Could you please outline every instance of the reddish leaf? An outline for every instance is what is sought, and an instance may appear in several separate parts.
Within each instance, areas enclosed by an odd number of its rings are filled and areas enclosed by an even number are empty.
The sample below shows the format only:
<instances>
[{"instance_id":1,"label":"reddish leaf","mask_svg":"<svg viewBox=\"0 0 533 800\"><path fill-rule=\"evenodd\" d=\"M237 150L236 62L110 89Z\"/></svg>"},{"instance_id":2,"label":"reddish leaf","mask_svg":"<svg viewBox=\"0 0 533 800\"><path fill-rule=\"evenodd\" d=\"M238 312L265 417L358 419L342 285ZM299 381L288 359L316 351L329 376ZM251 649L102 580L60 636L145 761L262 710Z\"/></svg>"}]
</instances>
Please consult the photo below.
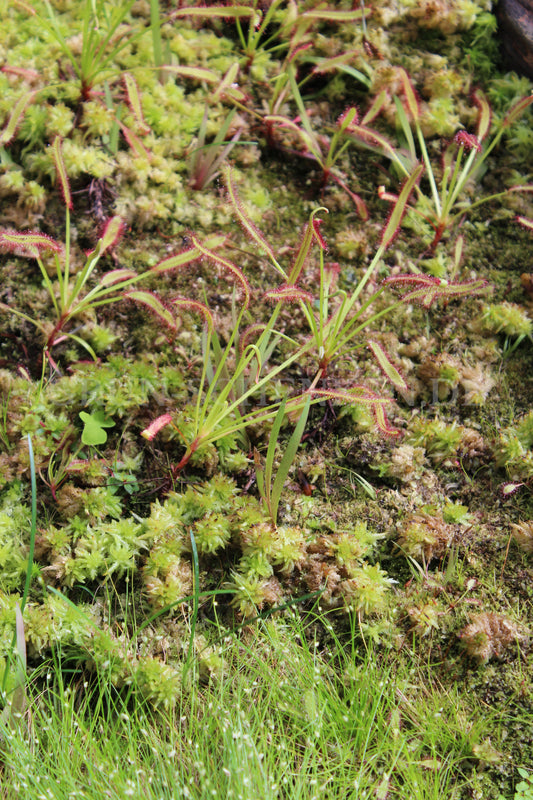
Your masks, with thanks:
<instances>
[{"instance_id":1,"label":"reddish leaf","mask_svg":"<svg viewBox=\"0 0 533 800\"><path fill-rule=\"evenodd\" d=\"M0 246L3 246L10 250L15 250L19 248L27 249L33 258L42 250L51 250L57 253L62 252L62 246L52 238L46 235L36 231L20 232L3 231L0 235Z\"/></svg>"},{"instance_id":2,"label":"reddish leaf","mask_svg":"<svg viewBox=\"0 0 533 800\"><path fill-rule=\"evenodd\" d=\"M484 92L477 88L473 93L472 96L474 103L479 107L479 114L477 122L477 138L482 142L489 132L491 127L492 113L488 100Z\"/></svg>"},{"instance_id":3,"label":"reddish leaf","mask_svg":"<svg viewBox=\"0 0 533 800\"><path fill-rule=\"evenodd\" d=\"M179 297L172 300L173 304L182 308L198 312L203 316L209 331L212 332L214 328L214 321L211 313L207 307L198 301L196 301L186 298Z\"/></svg>"},{"instance_id":4,"label":"reddish leaf","mask_svg":"<svg viewBox=\"0 0 533 800\"><path fill-rule=\"evenodd\" d=\"M403 185L397 201L393 207L385 227L382 234L381 244L385 247L389 246L398 234L402 219L407 209L410 196L416 184L417 185L424 170L424 166L419 164L409 176Z\"/></svg>"},{"instance_id":5,"label":"reddish leaf","mask_svg":"<svg viewBox=\"0 0 533 800\"><path fill-rule=\"evenodd\" d=\"M237 280L241 287L245 306L248 307L250 300L250 286L242 270L233 263L210 250L206 248L193 236L191 241L198 252L207 258L224 271L228 272Z\"/></svg>"},{"instance_id":6,"label":"reddish leaf","mask_svg":"<svg viewBox=\"0 0 533 800\"><path fill-rule=\"evenodd\" d=\"M150 292L145 290L132 290L125 293L124 297L146 305L152 311L153 311L162 322L175 332L177 331L177 327L175 319L171 312L162 302L157 296Z\"/></svg>"},{"instance_id":7,"label":"reddish leaf","mask_svg":"<svg viewBox=\"0 0 533 800\"><path fill-rule=\"evenodd\" d=\"M138 124L141 134L146 134L150 133L150 128L146 123L144 119L140 95L137 83L132 75L127 72L123 74L123 79L127 97L128 104Z\"/></svg>"},{"instance_id":8,"label":"reddish leaf","mask_svg":"<svg viewBox=\"0 0 533 800\"><path fill-rule=\"evenodd\" d=\"M21 121L27 106L33 99L36 93L37 92L28 92L20 97L14 107L7 124L3 131L0 134L0 146L6 145L14 138L17 128Z\"/></svg>"},{"instance_id":9,"label":"reddish leaf","mask_svg":"<svg viewBox=\"0 0 533 800\"><path fill-rule=\"evenodd\" d=\"M374 341L369 341L368 346L373 353L380 367L385 375L399 391L406 391L409 386L393 364L388 355L379 343Z\"/></svg>"}]
</instances>

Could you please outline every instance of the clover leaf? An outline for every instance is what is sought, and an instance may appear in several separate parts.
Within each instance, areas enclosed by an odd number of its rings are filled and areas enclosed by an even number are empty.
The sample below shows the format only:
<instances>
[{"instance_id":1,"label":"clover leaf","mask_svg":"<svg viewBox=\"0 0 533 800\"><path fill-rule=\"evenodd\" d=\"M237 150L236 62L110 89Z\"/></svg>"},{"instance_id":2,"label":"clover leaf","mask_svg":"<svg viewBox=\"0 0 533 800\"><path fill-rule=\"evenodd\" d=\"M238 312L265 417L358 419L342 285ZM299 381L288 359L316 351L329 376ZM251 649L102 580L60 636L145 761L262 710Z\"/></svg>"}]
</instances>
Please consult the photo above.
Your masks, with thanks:
<instances>
[{"instance_id":1,"label":"clover leaf","mask_svg":"<svg viewBox=\"0 0 533 800\"><path fill-rule=\"evenodd\" d=\"M82 442L86 445L97 445L104 444L107 440L107 434L105 428L113 427L115 423L106 417L103 411L97 411L91 414L83 411L79 413L79 415L84 424L82 435Z\"/></svg>"}]
</instances>

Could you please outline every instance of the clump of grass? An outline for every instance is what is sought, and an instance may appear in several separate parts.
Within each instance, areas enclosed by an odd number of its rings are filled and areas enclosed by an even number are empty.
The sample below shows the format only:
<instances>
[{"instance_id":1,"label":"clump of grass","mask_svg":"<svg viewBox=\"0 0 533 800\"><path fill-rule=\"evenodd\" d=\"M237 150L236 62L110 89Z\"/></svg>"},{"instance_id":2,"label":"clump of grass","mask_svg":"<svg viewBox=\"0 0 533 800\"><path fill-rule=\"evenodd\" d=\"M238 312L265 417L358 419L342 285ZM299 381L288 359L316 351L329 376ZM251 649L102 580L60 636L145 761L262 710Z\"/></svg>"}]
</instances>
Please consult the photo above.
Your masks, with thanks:
<instances>
[{"instance_id":1,"label":"clump of grass","mask_svg":"<svg viewBox=\"0 0 533 800\"><path fill-rule=\"evenodd\" d=\"M208 682L198 683L198 674L193 670L190 683L174 706L156 708L141 699L134 684L118 693L106 678L105 669L95 675L72 671L75 665L60 654L36 672L30 686L30 723L23 736L11 737L3 742L3 789L8 797L24 792L27 796L76 796L81 792L84 798L143 796L149 798L279 798L350 797L373 798L404 791L417 800L442 797L459 798L468 778L469 759L485 734L492 714L488 708L483 719L452 691L445 692L427 680L424 690L413 690L412 665L407 661L394 668L391 662L342 644L326 617L289 614L232 635L215 626L210 636L224 636Z\"/></svg>"}]
</instances>

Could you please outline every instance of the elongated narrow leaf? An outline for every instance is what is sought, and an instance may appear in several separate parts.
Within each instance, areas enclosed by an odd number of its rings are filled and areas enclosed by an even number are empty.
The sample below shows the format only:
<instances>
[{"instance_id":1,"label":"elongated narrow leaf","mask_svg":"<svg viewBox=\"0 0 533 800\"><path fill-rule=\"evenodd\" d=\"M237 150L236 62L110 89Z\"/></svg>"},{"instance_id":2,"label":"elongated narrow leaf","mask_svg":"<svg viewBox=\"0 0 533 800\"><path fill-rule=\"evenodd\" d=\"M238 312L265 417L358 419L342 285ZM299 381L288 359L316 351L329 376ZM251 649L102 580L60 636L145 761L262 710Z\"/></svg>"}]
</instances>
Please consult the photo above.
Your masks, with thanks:
<instances>
[{"instance_id":1,"label":"elongated narrow leaf","mask_svg":"<svg viewBox=\"0 0 533 800\"><path fill-rule=\"evenodd\" d=\"M335 181L352 200L356 206L358 214L363 221L369 220L369 213L366 205L362 198L348 187L338 176L331 172L331 180Z\"/></svg>"},{"instance_id":2,"label":"elongated narrow leaf","mask_svg":"<svg viewBox=\"0 0 533 800\"><path fill-rule=\"evenodd\" d=\"M327 58L315 58L311 57L307 60L316 65L313 68L313 73L318 74L325 74L329 72L333 72L344 66L348 66L353 63L359 52L355 50L349 50L338 55Z\"/></svg>"},{"instance_id":3,"label":"elongated narrow leaf","mask_svg":"<svg viewBox=\"0 0 533 800\"><path fill-rule=\"evenodd\" d=\"M257 488L261 499L268 511L268 503L265 482L265 469L259 452L255 446L253 451L254 463L254 468Z\"/></svg>"},{"instance_id":4,"label":"elongated narrow leaf","mask_svg":"<svg viewBox=\"0 0 533 800\"><path fill-rule=\"evenodd\" d=\"M393 207L387 223L383 231L381 243L384 247L388 247L392 242L398 233L402 219L407 209L410 196L414 188L424 171L424 166L420 163L412 172L404 183L396 203Z\"/></svg>"},{"instance_id":5,"label":"elongated narrow leaf","mask_svg":"<svg viewBox=\"0 0 533 800\"><path fill-rule=\"evenodd\" d=\"M378 405L374 405L372 409L377 427L383 433L388 436L393 437L401 436L401 431L390 425L383 406Z\"/></svg>"},{"instance_id":6,"label":"elongated narrow leaf","mask_svg":"<svg viewBox=\"0 0 533 800\"><path fill-rule=\"evenodd\" d=\"M206 7L187 7L175 10L170 15L171 18L183 16L191 17L196 16L226 18L224 19L237 18L254 17L255 13L253 9L246 6L217 6L209 5Z\"/></svg>"},{"instance_id":7,"label":"elongated narrow leaf","mask_svg":"<svg viewBox=\"0 0 533 800\"><path fill-rule=\"evenodd\" d=\"M404 92L405 108L416 123L419 119L419 103L416 91L408 74L404 69L400 69L400 75L402 82Z\"/></svg>"},{"instance_id":8,"label":"elongated narrow leaf","mask_svg":"<svg viewBox=\"0 0 533 800\"><path fill-rule=\"evenodd\" d=\"M479 114L477 124L476 135L481 143L490 131L492 116L491 109L486 95L481 89L477 89L472 93L472 98L479 110Z\"/></svg>"},{"instance_id":9,"label":"elongated narrow leaf","mask_svg":"<svg viewBox=\"0 0 533 800\"><path fill-rule=\"evenodd\" d=\"M290 468L293 463L304 432L307 421L312 397L308 395L297 424L287 444L274 481L270 498L272 519L275 525L277 519L278 509L282 491L289 472Z\"/></svg>"},{"instance_id":10,"label":"elongated narrow leaf","mask_svg":"<svg viewBox=\"0 0 533 800\"><path fill-rule=\"evenodd\" d=\"M362 84L369 89L370 89L372 82L370 78L365 74L358 70L350 66L341 63L338 67L338 71L349 75L357 81Z\"/></svg>"},{"instance_id":11,"label":"elongated narrow leaf","mask_svg":"<svg viewBox=\"0 0 533 800\"><path fill-rule=\"evenodd\" d=\"M370 124L381 112L390 101L390 96L386 89L383 89L377 94L361 120L361 125L366 126Z\"/></svg>"},{"instance_id":12,"label":"elongated narrow leaf","mask_svg":"<svg viewBox=\"0 0 533 800\"><path fill-rule=\"evenodd\" d=\"M35 10L31 5L27 3L22 0L12 0L13 4L22 9L32 16L36 16L37 12Z\"/></svg>"},{"instance_id":13,"label":"elongated narrow leaf","mask_svg":"<svg viewBox=\"0 0 533 800\"><path fill-rule=\"evenodd\" d=\"M395 158L395 148L391 141L381 133L375 130L362 125L351 123L345 130L345 135L349 135L349 137L364 144L370 148L375 147L379 148L391 158Z\"/></svg>"},{"instance_id":14,"label":"elongated narrow leaf","mask_svg":"<svg viewBox=\"0 0 533 800\"><path fill-rule=\"evenodd\" d=\"M378 196L381 200L385 200L385 201L393 203L397 201L399 196L398 195L388 191L386 189L383 185L380 185L377 190Z\"/></svg>"},{"instance_id":15,"label":"elongated narrow leaf","mask_svg":"<svg viewBox=\"0 0 533 800\"><path fill-rule=\"evenodd\" d=\"M505 193L513 193L517 192L524 193L533 193L533 184L525 184L523 185L518 185L510 187L506 190L505 189Z\"/></svg>"},{"instance_id":16,"label":"elongated narrow leaf","mask_svg":"<svg viewBox=\"0 0 533 800\"><path fill-rule=\"evenodd\" d=\"M354 105L345 111L338 119L336 124L338 129L342 132L352 124L357 124L359 117L358 110Z\"/></svg>"},{"instance_id":17,"label":"elongated narrow leaf","mask_svg":"<svg viewBox=\"0 0 533 800\"><path fill-rule=\"evenodd\" d=\"M314 397L322 397L325 399L336 400L342 403L355 404L360 403L368 405L386 405L392 402L392 398L382 397L377 395L366 387L362 386L355 386L348 389L313 389L308 392Z\"/></svg>"},{"instance_id":18,"label":"elongated narrow leaf","mask_svg":"<svg viewBox=\"0 0 533 800\"><path fill-rule=\"evenodd\" d=\"M8 144L14 137L17 129L21 121L27 106L32 101L36 94L36 92L28 92L20 97L16 103L10 116L6 126L0 134L0 146Z\"/></svg>"},{"instance_id":19,"label":"elongated narrow leaf","mask_svg":"<svg viewBox=\"0 0 533 800\"><path fill-rule=\"evenodd\" d=\"M34 82L40 77L40 73L36 70L4 64L0 69L2 72L24 78L27 82Z\"/></svg>"},{"instance_id":20,"label":"elongated narrow leaf","mask_svg":"<svg viewBox=\"0 0 533 800\"><path fill-rule=\"evenodd\" d=\"M463 255L464 251L464 235L459 235L456 241L454 251L454 275L457 273L462 262Z\"/></svg>"},{"instance_id":21,"label":"elongated narrow leaf","mask_svg":"<svg viewBox=\"0 0 533 800\"><path fill-rule=\"evenodd\" d=\"M124 297L145 305L159 317L159 319L173 331L177 331L177 327L175 319L171 312L161 301L157 296L146 290L132 290L125 293Z\"/></svg>"},{"instance_id":22,"label":"elongated narrow leaf","mask_svg":"<svg viewBox=\"0 0 533 800\"><path fill-rule=\"evenodd\" d=\"M485 292L491 290L491 287L487 280L483 279L461 282L456 282L441 286L438 290L438 296L444 299L453 297L468 296Z\"/></svg>"},{"instance_id":23,"label":"elongated narrow leaf","mask_svg":"<svg viewBox=\"0 0 533 800\"><path fill-rule=\"evenodd\" d=\"M73 209L73 205L69 181L63 156L62 147L62 141L60 137L56 136L52 144L51 149L53 159L63 199L69 211Z\"/></svg>"},{"instance_id":24,"label":"elongated narrow leaf","mask_svg":"<svg viewBox=\"0 0 533 800\"><path fill-rule=\"evenodd\" d=\"M170 271L188 265L197 260L200 254L198 250L194 247L190 247L181 252L168 257L157 263L150 271L156 274L159 274L166 271Z\"/></svg>"},{"instance_id":25,"label":"elongated narrow leaf","mask_svg":"<svg viewBox=\"0 0 533 800\"><path fill-rule=\"evenodd\" d=\"M235 187L231 170L228 165L224 172L224 177L229 199L234 211L243 227L260 248L275 262L276 260L274 253L271 247L260 230L254 224L245 212Z\"/></svg>"},{"instance_id":26,"label":"elongated narrow leaf","mask_svg":"<svg viewBox=\"0 0 533 800\"><path fill-rule=\"evenodd\" d=\"M101 244L100 253L104 253L106 250L115 245L124 232L125 228L125 223L122 217L115 215L107 221L99 241Z\"/></svg>"},{"instance_id":27,"label":"elongated narrow leaf","mask_svg":"<svg viewBox=\"0 0 533 800\"><path fill-rule=\"evenodd\" d=\"M168 257L157 263L151 270L154 274L158 274L180 268L186 266L199 259L201 253L195 246L189 247L178 253ZM203 247L212 251L224 244L226 240L225 236L217 234L209 237L203 241Z\"/></svg>"},{"instance_id":28,"label":"elongated narrow leaf","mask_svg":"<svg viewBox=\"0 0 533 800\"><path fill-rule=\"evenodd\" d=\"M143 157L151 160L152 156L149 150L145 146L137 135L127 126L118 120L118 122L121 132L132 151L136 157Z\"/></svg>"},{"instance_id":29,"label":"elongated narrow leaf","mask_svg":"<svg viewBox=\"0 0 533 800\"><path fill-rule=\"evenodd\" d=\"M294 286L298 281L305 266L315 237L312 222L311 220L305 227L300 245L288 277L287 284L290 286Z\"/></svg>"},{"instance_id":30,"label":"elongated narrow leaf","mask_svg":"<svg viewBox=\"0 0 533 800\"><path fill-rule=\"evenodd\" d=\"M268 291L264 293L263 297L268 300L276 302L298 302L300 301L312 303L314 298L315 297L311 293L291 284L284 284L284 285Z\"/></svg>"},{"instance_id":31,"label":"elongated narrow leaf","mask_svg":"<svg viewBox=\"0 0 533 800\"><path fill-rule=\"evenodd\" d=\"M280 128L287 128L293 131L298 135L302 142L309 152L313 154L315 158L320 157L319 147L317 143L313 138L308 131L298 125L295 121L281 115L265 115L264 119L265 123L270 123L275 124ZM304 125L304 118L300 117L303 123Z\"/></svg>"},{"instance_id":32,"label":"elongated narrow leaf","mask_svg":"<svg viewBox=\"0 0 533 800\"><path fill-rule=\"evenodd\" d=\"M21 609L17 602L15 608L16 630L16 642L17 656L20 669L19 678L20 681L24 681L26 676L27 663L26 652L25 634L23 617Z\"/></svg>"},{"instance_id":33,"label":"elongated narrow leaf","mask_svg":"<svg viewBox=\"0 0 533 800\"><path fill-rule=\"evenodd\" d=\"M412 163L416 164L418 160L417 157L413 133L409 119L409 114L398 97L394 97L394 101L397 112L397 118L407 145Z\"/></svg>"},{"instance_id":34,"label":"elongated narrow leaf","mask_svg":"<svg viewBox=\"0 0 533 800\"><path fill-rule=\"evenodd\" d=\"M272 480L276 448L286 411L287 398L285 397L282 401L275 417L273 423L269 438L264 470L264 486L267 505L272 515L272 520L275 524L276 520L272 510Z\"/></svg>"},{"instance_id":35,"label":"elongated narrow leaf","mask_svg":"<svg viewBox=\"0 0 533 800\"><path fill-rule=\"evenodd\" d=\"M126 268L116 269L105 274L99 279L98 284L101 287L108 287L132 279L137 278L137 273Z\"/></svg>"},{"instance_id":36,"label":"elongated narrow leaf","mask_svg":"<svg viewBox=\"0 0 533 800\"><path fill-rule=\"evenodd\" d=\"M358 20L362 18L364 13L366 18L371 15L371 9L365 9L365 13L362 9L351 10L337 10L326 8L322 9L318 8L313 10L305 11L300 15L299 19L316 19L334 22L346 22Z\"/></svg>"},{"instance_id":37,"label":"elongated narrow leaf","mask_svg":"<svg viewBox=\"0 0 533 800\"><path fill-rule=\"evenodd\" d=\"M50 250L57 253L63 252L61 244L45 234L36 231L20 232L3 231L0 235L0 245L14 251L18 248L27 249L33 258L40 250Z\"/></svg>"},{"instance_id":38,"label":"elongated narrow leaf","mask_svg":"<svg viewBox=\"0 0 533 800\"><path fill-rule=\"evenodd\" d=\"M418 302L425 308L429 308L438 299L448 300L454 297L476 294L489 290L490 286L486 280L480 279L463 282L448 282L432 276L414 275L401 275L386 279L383 283L400 287L410 285L416 287L403 295L402 302Z\"/></svg>"},{"instance_id":39,"label":"elongated narrow leaf","mask_svg":"<svg viewBox=\"0 0 533 800\"><path fill-rule=\"evenodd\" d=\"M18 603L15 606L15 622L17 661L15 675L15 683L10 702L6 704L0 716L0 724L4 726L10 725L15 730L21 727L21 721L27 707L27 698L26 689L27 677L26 672L27 668L25 634L22 612ZM4 739L5 735L3 731L0 735L0 742Z\"/></svg>"},{"instance_id":40,"label":"elongated narrow leaf","mask_svg":"<svg viewBox=\"0 0 533 800\"><path fill-rule=\"evenodd\" d=\"M341 403L356 404L362 404L371 407L378 429L387 435L391 436L395 436L399 435L399 431L391 426L385 414L384 406L392 402L391 398L382 397L377 395L363 386L355 386L348 390L335 390L323 389L325 390L314 389L309 392L313 397L324 397L325 399L336 400Z\"/></svg>"},{"instance_id":41,"label":"elongated narrow leaf","mask_svg":"<svg viewBox=\"0 0 533 800\"><path fill-rule=\"evenodd\" d=\"M219 268L233 276L237 281L240 284L245 306L248 307L250 300L250 286L242 270L233 263L210 250L206 248L194 237L192 237L193 246L198 250L200 254L206 257L214 263Z\"/></svg>"},{"instance_id":42,"label":"elongated narrow leaf","mask_svg":"<svg viewBox=\"0 0 533 800\"><path fill-rule=\"evenodd\" d=\"M532 94L522 99L512 106L508 113L505 116L502 123L502 127L505 128L513 124L533 102L533 94Z\"/></svg>"},{"instance_id":43,"label":"elongated narrow leaf","mask_svg":"<svg viewBox=\"0 0 533 800\"><path fill-rule=\"evenodd\" d=\"M256 323L246 327L240 335L238 344L239 346L239 354L242 355L248 346L255 346L253 340L258 339L260 335L266 328L266 324Z\"/></svg>"},{"instance_id":44,"label":"elongated narrow leaf","mask_svg":"<svg viewBox=\"0 0 533 800\"><path fill-rule=\"evenodd\" d=\"M533 220L528 218L524 216L517 216L516 219L521 225L527 228L532 231L533 231Z\"/></svg>"},{"instance_id":45,"label":"elongated narrow leaf","mask_svg":"<svg viewBox=\"0 0 533 800\"><path fill-rule=\"evenodd\" d=\"M384 285L390 285L394 287L401 287L405 285L410 286L414 285L431 287L441 284L441 279L432 275L407 273L408 274L403 274L395 275L385 278L383 282Z\"/></svg>"},{"instance_id":46,"label":"elongated narrow leaf","mask_svg":"<svg viewBox=\"0 0 533 800\"><path fill-rule=\"evenodd\" d=\"M149 426L142 431L141 436L149 441L153 440L159 431L172 422L172 416L170 413L166 413L161 415L152 421Z\"/></svg>"},{"instance_id":47,"label":"elongated narrow leaf","mask_svg":"<svg viewBox=\"0 0 533 800\"><path fill-rule=\"evenodd\" d=\"M239 69L239 65L238 62L234 62L223 77L218 86L216 87L211 96L211 103L216 103L222 98L229 97L233 100L237 100L243 104L246 100L246 95L238 86L237 81Z\"/></svg>"},{"instance_id":48,"label":"elongated narrow leaf","mask_svg":"<svg viewBox=\"0 0 533 800\"><path fill-rule=\"evenodd\" d=\"M150 127L145 123L142 107L140 95L137 83L134 78L130 73L124 73L123 78L128 104L138 124L140 133L145 135L150 133Z\"/></svg>"},{"instance_id":49,"label":"elongated narrow leaf","mask_svg":"<svg viewBox=\"0 0 533 800\"><path fill-rule=\"evenodd\" d=\"M369 341L368 346L374 355L380 367L385 375L395 387L400 391L405 391L408 387L406 382L391 361L388 355L379 343L374 341Z\"/></svg>"},{"instance_id":50,"label":"elongated narrow leaf","mask_svg":"<svg viewBox=\"0 0 533 800\"><path fill-rule=\"evenodd\" d=\"M214 320L210 311L203 303L186 298L179 297L173 299L172 303L178 307L199 313L203 316L209 331L212 332L214 328Z\"/></svg>"}]
</instances>

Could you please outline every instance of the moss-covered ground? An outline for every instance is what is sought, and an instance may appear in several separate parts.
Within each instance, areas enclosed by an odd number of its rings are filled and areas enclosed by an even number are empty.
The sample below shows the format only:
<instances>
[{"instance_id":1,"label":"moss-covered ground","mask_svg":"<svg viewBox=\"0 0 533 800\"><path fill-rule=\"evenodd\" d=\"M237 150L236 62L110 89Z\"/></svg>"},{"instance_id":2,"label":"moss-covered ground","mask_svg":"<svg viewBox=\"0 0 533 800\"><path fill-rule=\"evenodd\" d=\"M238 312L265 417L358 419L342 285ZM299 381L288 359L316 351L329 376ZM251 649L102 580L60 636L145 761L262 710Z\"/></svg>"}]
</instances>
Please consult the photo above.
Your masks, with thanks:
<instances>
[{"instance_id":1,"label":"moss-covered ground","mask_svg":"<svg viewBox=\"0 0 533 800\"><path fill-rule=\"evenodd\" d=\"M439 186L458 129L478 134L481 95L492 109L486 148L515 104L531 95L532 85L501 59L494 9L489 0L375 1L369 9L350 2L247 2L227 13L166 3L158 3L0 2L0 276L0 650L3 703L5 796L49 796L31 781L40 742L67 736L77 757L59 797L125 796L137 792L152 769L152 797L405 797L510 798L533 796L525 775L533 763L532 631L533 478L533 231L515 218L532 219L532 113L527 104L461 193L437 243L427 169L397 231L352 308L363 319L393 305L332 358L318 381L322 353L307 347L306 311L319 314L321 270L332 281L330 313L357 287L380 244L404 176L374 134L336 138L344 111L357 106L360 120L379 96L380 112L366 123L409 165L407 74L416 92L419 126ZM312 406L273 519L258 490L257 473L271 456L275 478L303 405L293 405L273 443L274 414L201 443L194 425L202 376L211 378L243 304L243 274L252 297L217 392L274 309L266 294L282 284L264 242L288 276L311 214L318 208L314 240L290 302L278 306L275 347L242 374L247 387L260 386L227 419L321 388L325 398ZM70 232L69 279L72 288L113 215L124 220L122 236L105 250L82 295L116 269L143 276L137 297L118 284L117 302L86 308L57 327L57 276L53 251L44 248L40 264L28 242L5 239L14 232L38 231L63 244ZM432 303L380 287L385 278L424 275L463 288ZM27 666L22 718L17 714L16 609L23 599ZM211 250L236 269L201 253L183 266L159 272L156 265L222 233ZM97 782L112 762L129 760L138 773L118 770L114 789ZM338 402L353 386L366 386L379 402ZM97 744L115 712L116 751ZM303 346L303 354L267 382L258 379ZM195 302L210 309L217 338L207 353L205 314ZM36 478L37 526L31 536L32 471ZM63 165L73 204L66 223ZM258 714L249 716L247 692L256 692ZM367 696L362 674L370 675L377 694ZM167 423L152 437L149 425L162 416ZM333 166L327 149L343 145ZM363 742L365 708L372 719ZM502 195L471 209L477 200ZM173 757L182 765L169 775Z\"/></svg>"}]
</instances>

